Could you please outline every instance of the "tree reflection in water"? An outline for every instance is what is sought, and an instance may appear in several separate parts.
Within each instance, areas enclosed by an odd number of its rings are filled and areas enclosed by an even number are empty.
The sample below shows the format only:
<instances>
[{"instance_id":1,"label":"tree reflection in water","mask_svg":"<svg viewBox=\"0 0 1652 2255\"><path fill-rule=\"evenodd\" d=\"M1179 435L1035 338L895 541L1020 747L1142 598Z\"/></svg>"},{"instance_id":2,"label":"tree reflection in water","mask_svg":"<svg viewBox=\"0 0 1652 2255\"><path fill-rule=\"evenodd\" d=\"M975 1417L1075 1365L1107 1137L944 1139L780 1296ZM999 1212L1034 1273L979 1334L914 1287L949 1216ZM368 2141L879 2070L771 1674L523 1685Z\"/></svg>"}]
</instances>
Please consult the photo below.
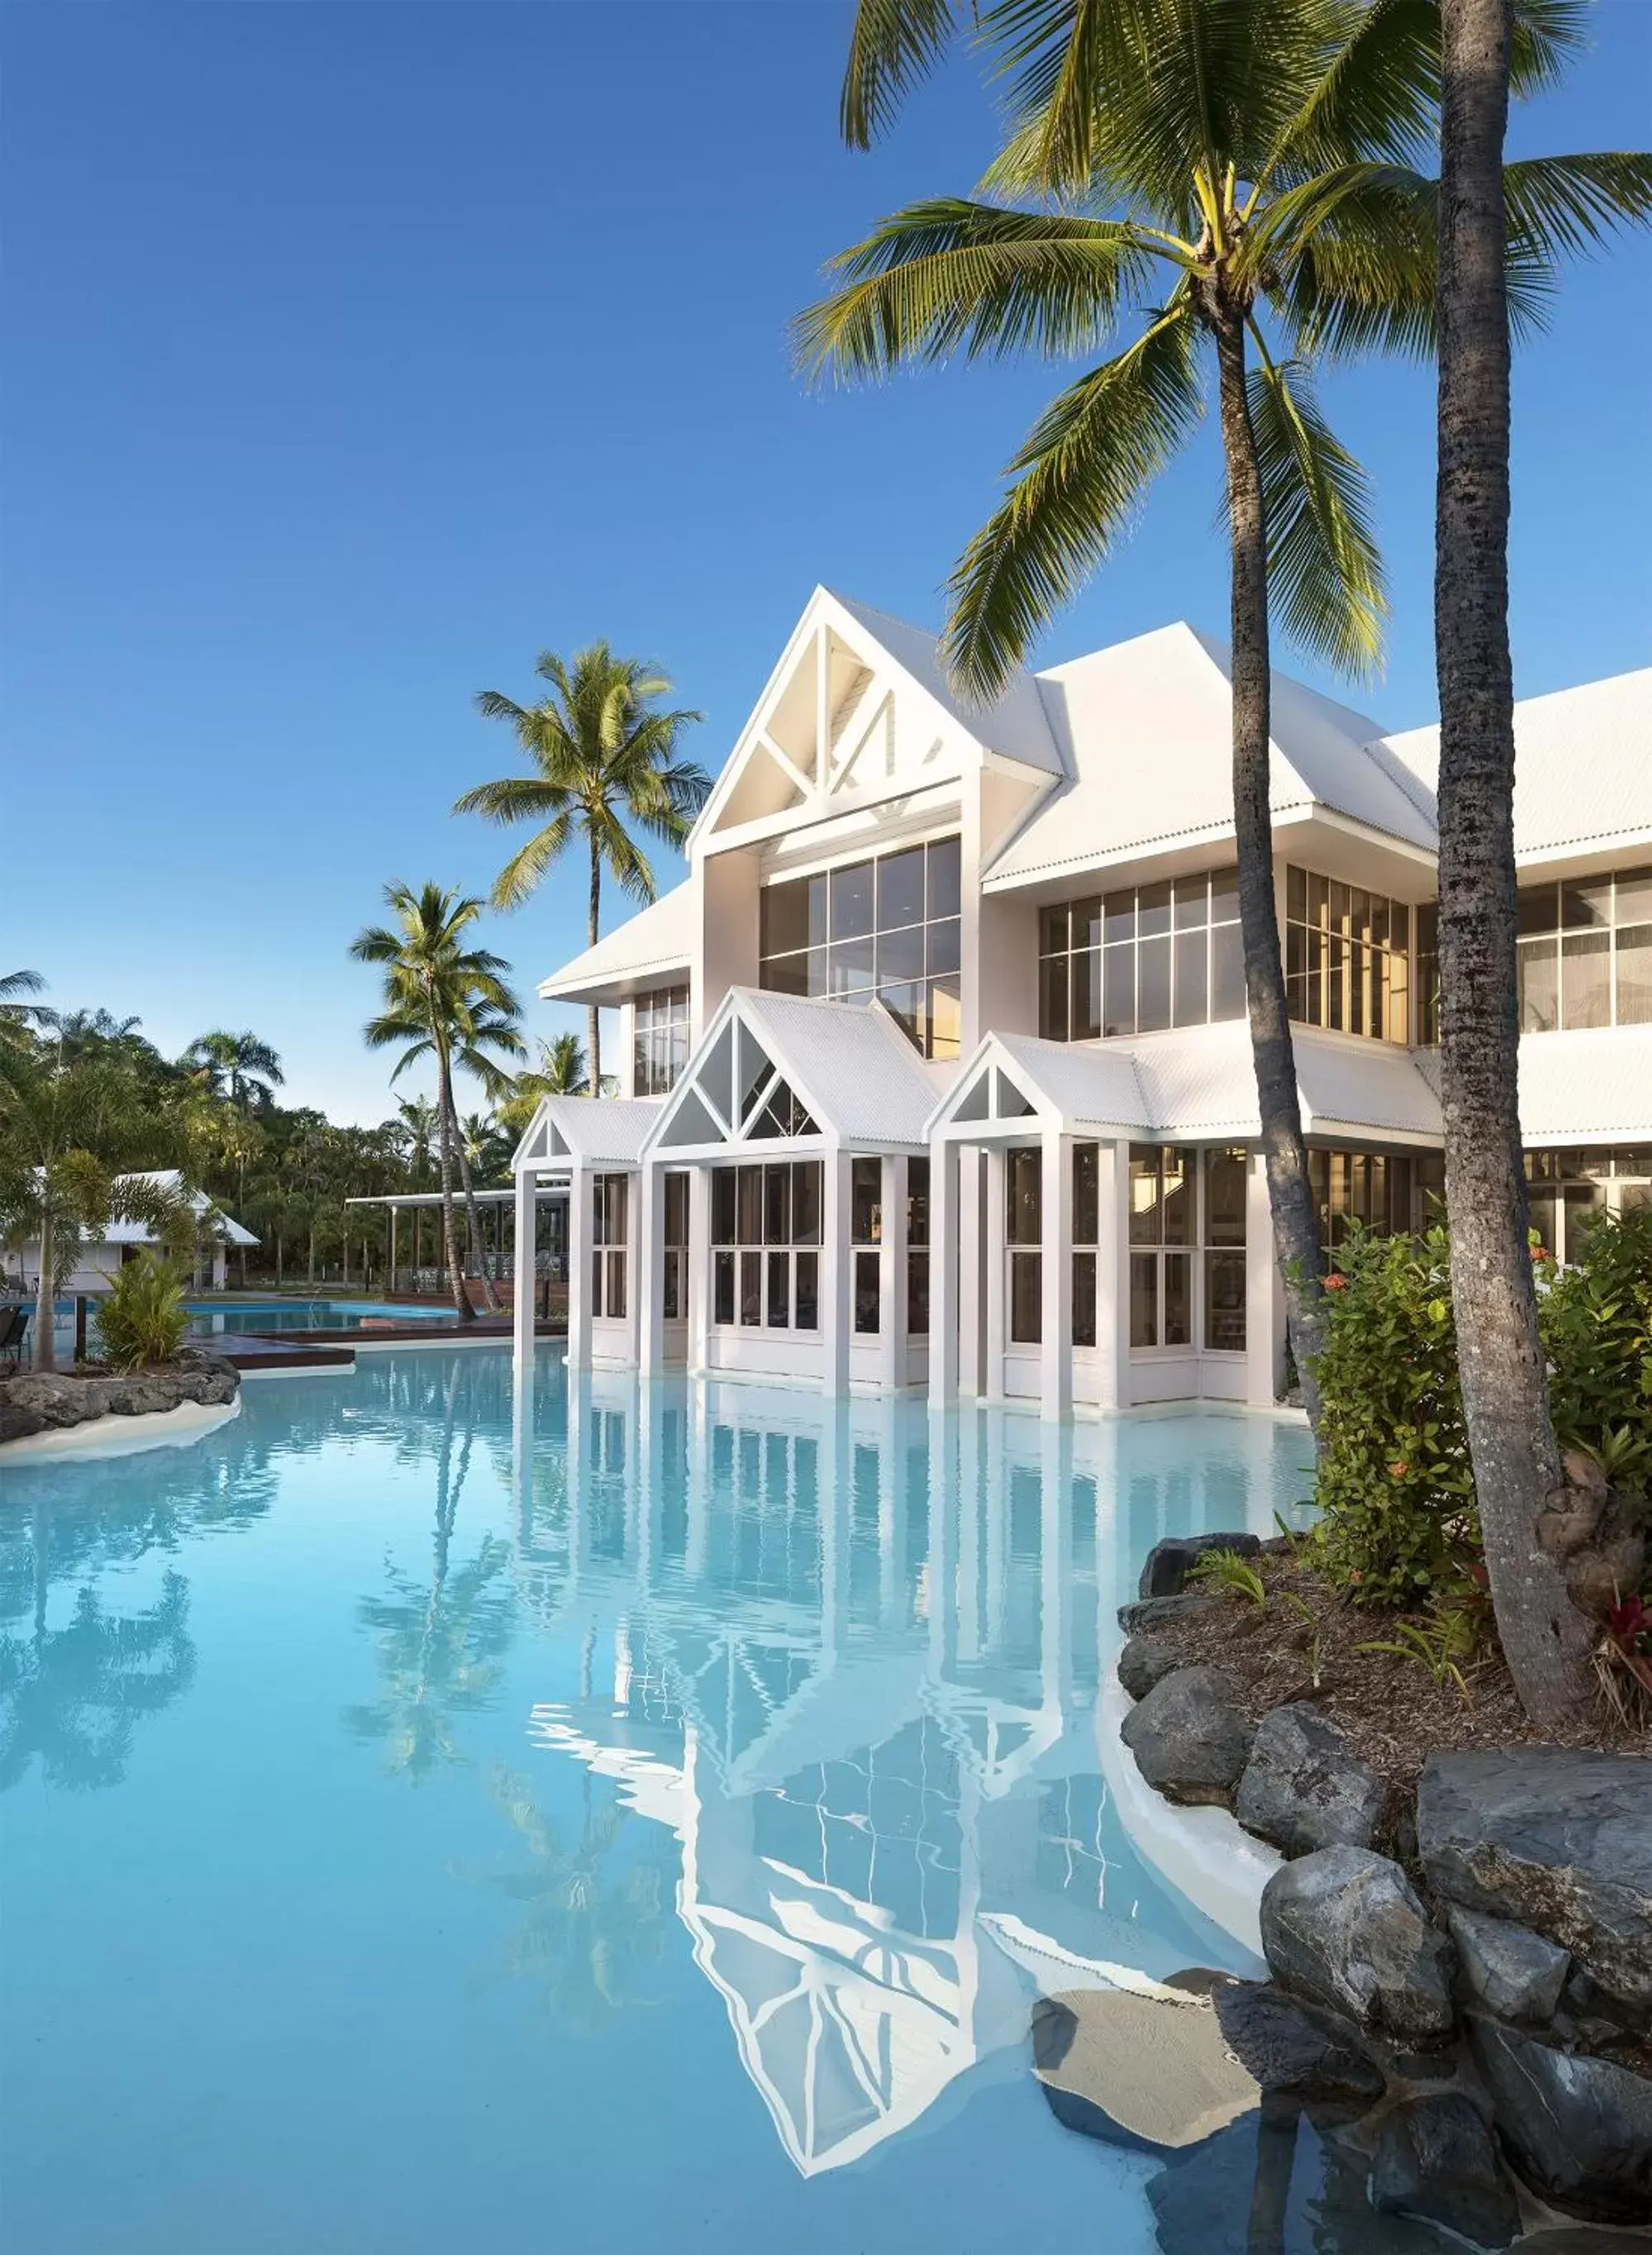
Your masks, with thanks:
<instances>
[{"instance_id":1,"label":"tree reflection in water","mask_svg":"<svg viewBox=\"0 0 1652 2255\"><path fill-rule=\"evenodd\" d=\"M0 1637L0 1792L18 1783L38 1756L46 1782L77 1790L111 1786L123 1781L137 1720L163 1708L188 1688L195 1672L196 1651L187 1633L188 1590L182 1575L168 1571L158 1603L128 1617L106 1614L93 1588L81 1588L67 1626L48 1628L42 1605L29 1635Z\"/></svg>"},{"instance_id":2,"label":"tree reflection in water","mask_svg":"<svg viewBox=\"0 0 1652 2255\"><path fill-rule=\"evenodd\" d=\"M440 1389L440 1421L436 1440L437 1487L432 1569L427 1584L386 1562L390 1595L362 1599L358 1620L377 1638L380 1691L375 1702L345 1710L344 1723L356 1736L385 1744L389 1768L420 1784L439 1767L462 1761L453 1725L460 1715L481 1711L489 1704L514 1629L514 1598L509 1577L510 1546L498 1538L484 1535L473 1558L454 1568L451 1548L475 1430L474 1374L455 1359ZM400 1435L399 1450L411 1457L428 1453L428 1434L422 1422ZM461 1405L466 1412L461 1435L459 1422Z\"/></svg>"}]
</instances>

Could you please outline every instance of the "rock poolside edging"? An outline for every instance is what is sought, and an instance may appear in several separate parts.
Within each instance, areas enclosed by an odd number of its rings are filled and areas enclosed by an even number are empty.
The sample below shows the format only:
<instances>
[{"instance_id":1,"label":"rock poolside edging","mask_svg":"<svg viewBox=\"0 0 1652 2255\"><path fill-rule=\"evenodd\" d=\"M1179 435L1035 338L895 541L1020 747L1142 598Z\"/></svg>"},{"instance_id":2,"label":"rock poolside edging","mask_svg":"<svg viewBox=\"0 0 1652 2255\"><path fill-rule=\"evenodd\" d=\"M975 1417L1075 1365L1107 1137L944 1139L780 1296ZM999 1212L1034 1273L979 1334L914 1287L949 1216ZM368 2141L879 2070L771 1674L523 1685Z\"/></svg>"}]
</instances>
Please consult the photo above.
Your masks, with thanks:
<instances>
[{"instance_id":1,"label":"rock poolside edging","mask_svg":"<svg viewBox=\"0 0 1652 2255\"><path fill-rule=\"evenodd\" d=\"M1263 2090L1303 2105L1347 2160L1368 2173L1367 2195L1376 2210L1443 2224L1475 2246L1506 2248L1536 2216L1614 2227L1652 2224L1652 1759L1537 1746L1429 1754L1417 1795L1411 1876L1376 1846L1411 1837L1407 1815L1365 1789L1371 1775L1330 1719L1306 1704L1271 1710L1250 1734L1245 1766L1234 1776L1234 1732L1247 1729L1219 1668L1164 1666L1165 1650L1144 1652L1156 1626L1213 1602L1179 1586L1198 1548L1156 1550L1142 1571L1142 1600L1119 1612L1128 1639L1116 1674L1142 1694L1133 1706L1120 1683L1103 1695L1109 1766L1136 1775L1116 1796L1129 1830L1156 1862L1157 1825L1131 1817L1163 1789L1195 1809L1160 1802L1164 1819L1210 1827L1231 1808L1285 1852L1259 1894L1259 1940L1270 1979L1231 1992L1231 2042ZM1377 2085L1358 2105L1318 2070L1327 2047L1366 2059Z\"/></svg>"},{"instance_id":2,"label":"rock poolside edging","mask_svg":"<svg viewBox=\"0 0 1652 2255\"><path fill-rule=\"evenodd\" d=\"M79 1376L36 1372L0 1381L0 1463L44 1456L120 1453L135 1447L196 1437L238 1413L242 1376L234 1365L203 1350L185 1346L175 1363L126 1374Z\"/></svg>"}]
</instances>

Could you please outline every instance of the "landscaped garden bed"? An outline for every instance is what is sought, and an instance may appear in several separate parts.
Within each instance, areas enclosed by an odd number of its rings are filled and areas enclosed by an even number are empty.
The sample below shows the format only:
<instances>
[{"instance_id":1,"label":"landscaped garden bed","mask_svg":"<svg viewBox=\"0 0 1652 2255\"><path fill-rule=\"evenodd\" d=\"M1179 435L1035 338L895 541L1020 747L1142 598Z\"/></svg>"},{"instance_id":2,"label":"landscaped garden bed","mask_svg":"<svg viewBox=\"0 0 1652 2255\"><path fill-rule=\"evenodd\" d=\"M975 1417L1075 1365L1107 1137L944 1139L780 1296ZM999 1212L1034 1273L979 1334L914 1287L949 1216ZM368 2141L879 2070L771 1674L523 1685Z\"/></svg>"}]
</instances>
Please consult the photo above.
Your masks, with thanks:
<instances>
[{"instance_id":1,"label":"landscaped garden bed","mask_svg":"<svg viewBox=\"0 0 1652 2255\"><path fill-rule=\"evenodd\" d=\"M1299 2105L1366 2181L1370 2204L1496 2248L1556 2217L1630 2227L1652 2223L1652 1639L1647 1533L1652 1491L1652 1212L1593 1230L1578 1269L1542 1269L1543 1333L1564 1472L1537 1538L1563 1568L1571 1601L1596 1624L1594 1696L1548 1726L1529 1720L1497 1644L1457 1385L1444 1236L1353 1243L1334 1277L1329 1343L1318 1366L1322 1401L1315 1526L1304 1535L1222 1534L1159 1543L1142 1565L1140 1599L1121 1609L1120 1682L1134 1701L1119 1730L1145 1781L1173 1802L1218 1807L1285 1858L1261 1886L1257 1921L1270 1979L1220 1987L1213 1999L1227 2043L1269 2100Z\"/></svg>"}]
</instances>

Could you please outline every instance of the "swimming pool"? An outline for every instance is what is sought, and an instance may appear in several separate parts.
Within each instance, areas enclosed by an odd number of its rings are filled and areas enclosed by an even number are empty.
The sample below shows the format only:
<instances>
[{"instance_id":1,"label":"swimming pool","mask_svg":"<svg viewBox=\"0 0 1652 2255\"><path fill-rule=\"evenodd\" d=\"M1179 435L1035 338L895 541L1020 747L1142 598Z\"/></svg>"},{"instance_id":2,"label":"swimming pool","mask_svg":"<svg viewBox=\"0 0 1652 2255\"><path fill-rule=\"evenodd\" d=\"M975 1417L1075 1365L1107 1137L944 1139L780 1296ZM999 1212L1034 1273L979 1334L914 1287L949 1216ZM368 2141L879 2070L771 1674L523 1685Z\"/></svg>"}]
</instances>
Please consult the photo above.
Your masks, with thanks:
<instances>
[{"instance_id":1,"label":"swimming pool","mask_svg":"<svg viewBox=\"0 0 1652 2255\"><path fill-rule=\"evenodd\" d=\"M454 1313L452 1304L286 1298L263 1303L207 1301L188 1303L192 1334L198 1337L249 1332L260 1333L312 1331L349 1331L360 1328L363 1318L408 1324L453 1321Z\"/></svg>"},{"instance_id":2,"label":"swimming pool","mask_svg":"<svg viewBox=\"0 0 1652 2255\"><path fill-rule=\"evenodd\" d=\"M921 1408L728 1387L566 1386L552 1348L514 1446L509 1359L427 1350L369 1357L349 1378L262 1381L234 1423L189 1447L111 1461L0 1469L0 1830L8 1945L0 1959L0 2172L9 2245L34 2255L550 2251L1009 2255L1028 2248L1213 2255L1244 2248L1261 2149L1254 2115L1179 2153L1063 2129L1030 2072L1027 2013L1037 1992L1244 1961L1132 1851L1099 1775L1093 1708L1118 1600L1156 1535L1241 1521L1262 1528L1302 1493L1305 1436L1287 1423L1237 1416L1154 1416L1072 1429L975 1413L931 1424ZM1303 2129L1279 2247L1405 2248L1332 2176Z\"/></svg>"}]
</instances>

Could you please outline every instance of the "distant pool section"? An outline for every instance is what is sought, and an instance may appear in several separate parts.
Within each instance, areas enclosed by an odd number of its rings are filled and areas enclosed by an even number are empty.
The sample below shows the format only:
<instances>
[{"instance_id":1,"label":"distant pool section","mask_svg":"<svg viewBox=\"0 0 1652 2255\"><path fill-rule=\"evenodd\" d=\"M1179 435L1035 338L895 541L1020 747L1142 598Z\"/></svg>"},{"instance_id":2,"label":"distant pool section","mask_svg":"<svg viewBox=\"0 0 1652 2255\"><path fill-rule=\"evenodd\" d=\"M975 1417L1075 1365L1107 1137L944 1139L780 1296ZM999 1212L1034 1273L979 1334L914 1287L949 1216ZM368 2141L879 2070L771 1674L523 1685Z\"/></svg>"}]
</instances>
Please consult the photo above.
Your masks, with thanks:
<instances>
[{"instance_id":1,"label":"distant pool section","mask_svg":"<svg viewBox=\"0 0 1652 2255\"><path fill-rule=\"evenodd\" d=\"M241 1333L327 1331L347 1332L362 1329L364 1324L439 1323L453 1319L452 1306L383 1302L285 1298L264 1302L191 1301L186 1303L193 1335L199 1337Z\"/></svg>"}]
</instances>

